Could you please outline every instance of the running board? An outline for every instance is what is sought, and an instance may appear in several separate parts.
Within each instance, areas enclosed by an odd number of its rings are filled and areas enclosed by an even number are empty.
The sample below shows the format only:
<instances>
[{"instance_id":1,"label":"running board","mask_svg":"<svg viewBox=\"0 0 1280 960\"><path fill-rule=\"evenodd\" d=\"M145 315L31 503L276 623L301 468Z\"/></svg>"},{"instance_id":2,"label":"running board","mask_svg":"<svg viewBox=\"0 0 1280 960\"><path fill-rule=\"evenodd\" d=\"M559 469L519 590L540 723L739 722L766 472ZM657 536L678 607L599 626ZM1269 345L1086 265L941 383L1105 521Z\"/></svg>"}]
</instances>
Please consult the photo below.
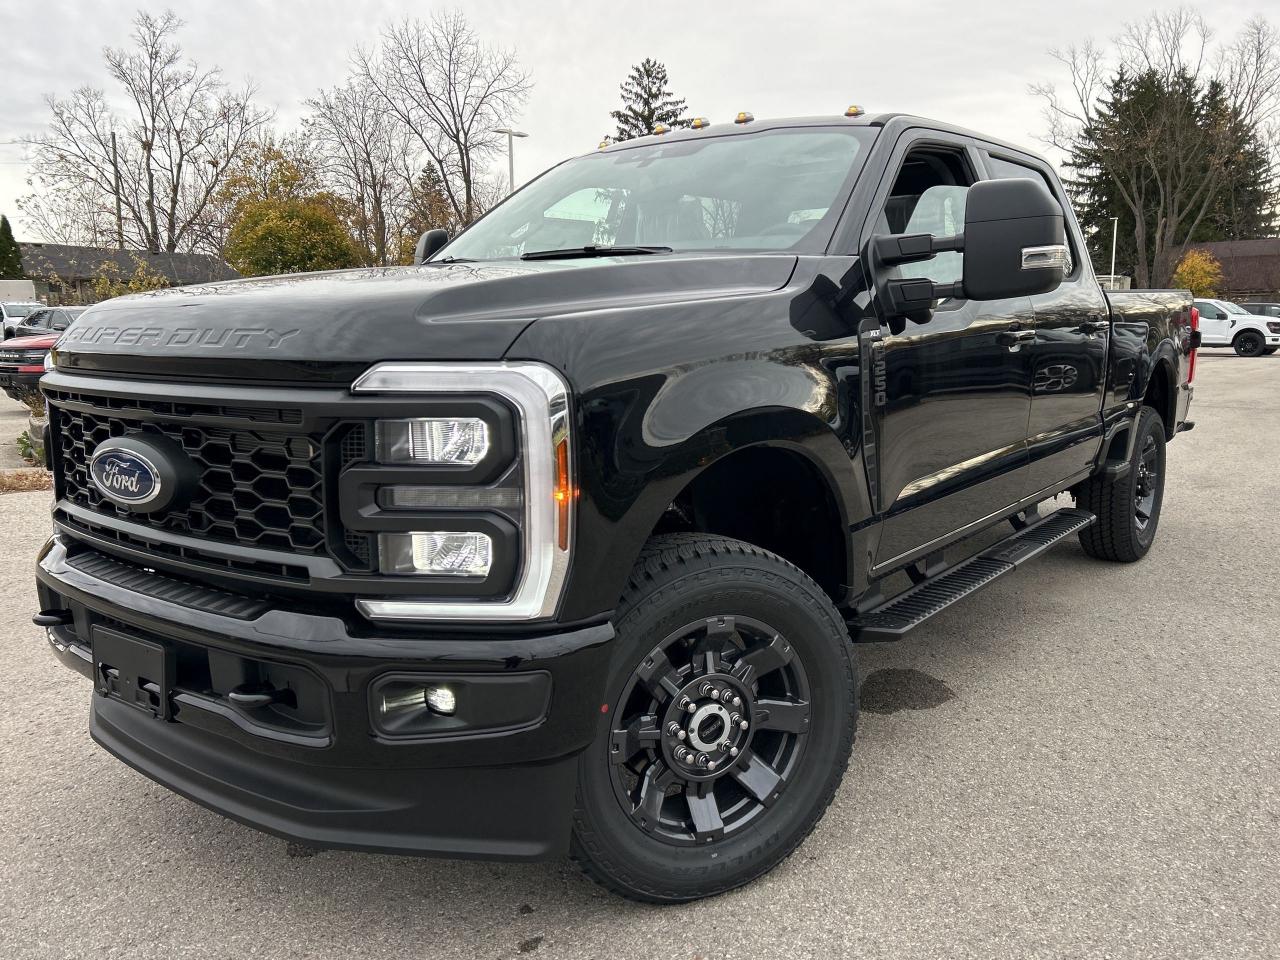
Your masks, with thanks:
<instances>
[{"instance_id":1,"label":"running board","mask_svg":"<svg viewBox=\"0 0 1280 960\"><path fill-rule=\"evenodd\" d=\"M885 642L899 640L907 633L948 607L1045 552L1064 539L1096 522L1095 514L1075 509L1062 509L1027 525L1008 538L989 547L980 553L934 575L892 598L865 612L852 614L846 618L854 642Z\"/></svg>"}]
</instances>

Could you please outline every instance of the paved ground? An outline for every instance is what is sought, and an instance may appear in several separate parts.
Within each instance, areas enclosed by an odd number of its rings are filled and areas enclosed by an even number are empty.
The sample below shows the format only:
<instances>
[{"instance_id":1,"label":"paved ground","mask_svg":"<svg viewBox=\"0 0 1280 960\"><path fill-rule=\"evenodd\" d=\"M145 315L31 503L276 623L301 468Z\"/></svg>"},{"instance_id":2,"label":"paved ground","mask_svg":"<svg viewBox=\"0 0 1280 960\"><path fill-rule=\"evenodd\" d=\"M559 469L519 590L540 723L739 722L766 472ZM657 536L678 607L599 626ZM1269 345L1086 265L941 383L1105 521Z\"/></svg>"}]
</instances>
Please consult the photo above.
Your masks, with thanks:
<instances>
[{"instance_id":1,"label":"paved ground","mask_svg":"<svg viewBox=\"0 0 1280 960\"><path fill-rule=\"evenodd\" d=\"M1280 356L1249 361L1219 354L1203 358L1194 414L1200 426L1174 443L1160 541L1143 563L1121 567L1091 562L1073 542L960 606L902 645L863 649L864 711L853 765L828 815L796 856L747 890L679 909L642 907L606 896L564 864L488 865L329 853L294 859L282 843L224 820L154 786L93 746L86 735L87 684L55 664L30 622L32 556L47 527L46 494L0 496L6 555L0 661L0 957L392 958L505 957L637 958L911 957L1275 957L1280 955L1280 661L1275 615L1279 574Z\"/></svg>"},{"instance_id":2,"label":"paved ground","mask_svg":"<svg viewBox=\"0 0 1280 960\"><path fill-rule=\"evenodd\" d=\"M24 405L12 400L0 393L0 469L20 469L28 466L19 453L16 440L19 434L28 430L28 423L31 411Z\"/></svg>"}]
</instances>

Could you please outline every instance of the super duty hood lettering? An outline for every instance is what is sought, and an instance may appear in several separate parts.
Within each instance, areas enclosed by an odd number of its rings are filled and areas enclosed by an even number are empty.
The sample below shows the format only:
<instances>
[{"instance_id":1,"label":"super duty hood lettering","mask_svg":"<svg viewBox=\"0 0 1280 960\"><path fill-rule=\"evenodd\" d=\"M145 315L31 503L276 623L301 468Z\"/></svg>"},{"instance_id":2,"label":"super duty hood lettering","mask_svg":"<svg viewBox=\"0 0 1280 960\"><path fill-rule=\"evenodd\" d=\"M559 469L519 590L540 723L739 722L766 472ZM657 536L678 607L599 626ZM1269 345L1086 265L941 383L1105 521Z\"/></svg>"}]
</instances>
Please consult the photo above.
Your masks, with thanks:
<instances>
[{"instance_id":1,"label":"super duty hood lettering","mask_svg":"<svg viewBox=\"0 0 1280 960\"><path fill-rule=\"evenodd\" d=\"M78 345L82 346L111 344L121 346L158 347L195 345L236 349L275 349L301 332L298 328L284 330L256 327L180 327L171 329L149 326L87 325L72 327L62 339L60 345L64 349L73 349Z\"/></svg>"}]
</instances>

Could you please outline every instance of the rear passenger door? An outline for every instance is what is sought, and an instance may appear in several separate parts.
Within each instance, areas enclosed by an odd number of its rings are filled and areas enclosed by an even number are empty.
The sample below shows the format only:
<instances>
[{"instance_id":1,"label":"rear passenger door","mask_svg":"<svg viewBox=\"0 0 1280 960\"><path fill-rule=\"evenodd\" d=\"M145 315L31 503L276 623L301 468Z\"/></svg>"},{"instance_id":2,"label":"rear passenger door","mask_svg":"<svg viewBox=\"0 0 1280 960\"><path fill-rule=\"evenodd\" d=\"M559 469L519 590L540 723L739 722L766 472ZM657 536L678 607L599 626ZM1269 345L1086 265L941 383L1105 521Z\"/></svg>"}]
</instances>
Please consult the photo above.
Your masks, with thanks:
<instances>
[{"instance_id":1,"label":"rear passenger door","mask_svg":"<svg viewBox=\"0 0 1280 960\"><path fill-rule=\"evenodd\" d=\"M1027 440L1029 465L1024 497L1043 491L1056 492L1063 482L1091 468L1102 440L1101 409L1105 387L1106 361L1110 335L1109 306L1092 271L1071 207L1057 180L1041 160L992 148L982 152L991 179L1037 179L1044 183L1063 208L1066 236L1074 263L1057 290L1031 298L1035 319L1036 338L1031 346L1031 406Z\"/></svg>"}]
</instances>

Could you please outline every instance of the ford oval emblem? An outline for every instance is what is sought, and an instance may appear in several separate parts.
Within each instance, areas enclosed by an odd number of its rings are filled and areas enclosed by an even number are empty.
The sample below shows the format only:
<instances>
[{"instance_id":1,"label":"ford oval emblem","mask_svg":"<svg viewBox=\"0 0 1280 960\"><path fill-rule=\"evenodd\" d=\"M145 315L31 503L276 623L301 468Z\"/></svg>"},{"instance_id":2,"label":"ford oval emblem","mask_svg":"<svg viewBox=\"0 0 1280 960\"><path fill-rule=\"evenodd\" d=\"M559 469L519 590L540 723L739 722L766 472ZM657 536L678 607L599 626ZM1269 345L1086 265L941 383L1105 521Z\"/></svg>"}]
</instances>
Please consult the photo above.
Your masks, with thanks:
<instances>
[{"instance_id":1,"label":"ford oval emblem","mask_svg":"<svg viewBox=\"0 0 1280 960\"><path fill-rule=\"evenodd\" d=\"M160 470L150 459L138 451L115 446L111 441L106 441L95 450L90 460L89 470L93 483L104 496L125 507L136 507L150 503L161 494L163 485Z\"/></svg>"}]
</instances>

